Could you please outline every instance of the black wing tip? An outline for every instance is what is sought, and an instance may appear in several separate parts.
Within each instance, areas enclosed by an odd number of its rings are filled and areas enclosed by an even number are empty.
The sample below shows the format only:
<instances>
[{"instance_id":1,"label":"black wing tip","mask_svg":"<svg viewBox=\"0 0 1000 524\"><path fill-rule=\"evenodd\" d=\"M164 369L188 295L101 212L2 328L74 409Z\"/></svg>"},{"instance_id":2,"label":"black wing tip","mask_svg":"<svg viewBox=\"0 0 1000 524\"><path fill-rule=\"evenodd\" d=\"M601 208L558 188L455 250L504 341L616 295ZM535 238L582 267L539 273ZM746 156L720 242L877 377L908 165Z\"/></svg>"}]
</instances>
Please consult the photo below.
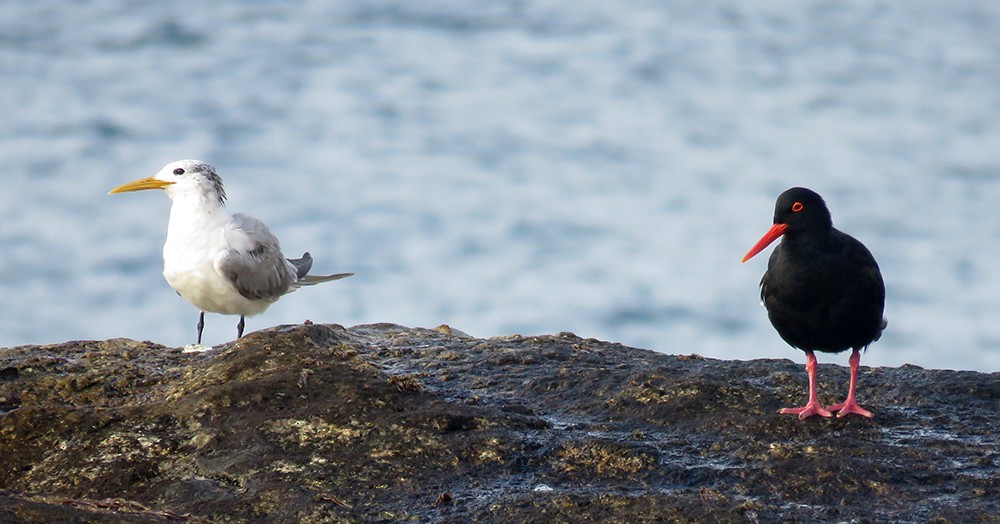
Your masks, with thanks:
<instances>
[{"instance_id":1,"label":"black wing tip","mask_svg":"<svg viewBox=\"0 0 1000 524\"><path fill-rule=\"evenodd\" d=\"M313 262L311 255L306 251L301 258L295 259L286 259L295 267L297 279L300 279L307 275L312 266Z\"/></svg>"}]
</instances>

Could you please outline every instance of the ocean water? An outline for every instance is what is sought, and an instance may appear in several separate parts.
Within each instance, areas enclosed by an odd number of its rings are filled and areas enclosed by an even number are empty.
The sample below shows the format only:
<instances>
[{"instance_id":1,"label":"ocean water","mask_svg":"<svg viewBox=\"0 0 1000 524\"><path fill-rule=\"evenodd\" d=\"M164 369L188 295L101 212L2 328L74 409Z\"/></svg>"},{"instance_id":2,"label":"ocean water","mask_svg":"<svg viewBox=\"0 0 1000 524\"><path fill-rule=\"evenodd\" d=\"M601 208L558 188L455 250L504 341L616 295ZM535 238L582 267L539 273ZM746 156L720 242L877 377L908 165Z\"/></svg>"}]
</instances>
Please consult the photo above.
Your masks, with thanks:
<instances>
[{"instance_id":1,"label":"ocean water","mask_svg":"<svg viewBox=\"0 0 1000 524\"><path fill-rule=\"evenodd\" d=\"M318 272L356 271L350 279L298 291L248 321L248 330L307 320L351 325L378 321L428 327L445 323L479 337L566 331L660 351L731 359L804 358L778 338L759 303L758 284L768 253L740 265L740 257L770 225L776 194L793 185L806 185L825 195L837 226L867 243L886 276L888 331L863 357L863 364L1000 371L1000 2L775 1L738 4L708 1L371 1L123 2L100 0L60 3L14 0L0 3L0 160L0 346L128 336L176 346L194 341L197 311L174 294L159 275L169 202L159 191L107 196L117 184L153 174L172 159L197 158L215 164L226 183L231 209L253 214L270 225L290 257L310 250ZM233 339L237 318L209 314L204 341L218 344ZM847 363L843 355L820 355L820 362Z\"/></svg>"}]
</instances>

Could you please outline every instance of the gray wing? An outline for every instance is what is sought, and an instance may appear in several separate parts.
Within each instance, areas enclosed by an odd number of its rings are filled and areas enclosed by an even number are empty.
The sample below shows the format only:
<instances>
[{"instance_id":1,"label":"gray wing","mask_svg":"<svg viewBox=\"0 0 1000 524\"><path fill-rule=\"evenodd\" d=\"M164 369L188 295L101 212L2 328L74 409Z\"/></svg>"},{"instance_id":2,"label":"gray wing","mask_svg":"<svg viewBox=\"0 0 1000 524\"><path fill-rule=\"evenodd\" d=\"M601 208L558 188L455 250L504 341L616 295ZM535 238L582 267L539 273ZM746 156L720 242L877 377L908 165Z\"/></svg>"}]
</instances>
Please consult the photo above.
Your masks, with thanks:
<instances>
[{"instance_id":1,"label":"gray wing","mask_svg":"<svg viewBox=\"0 0 1000 524\"><path fill-rule=\"evenodd\" d=\"M223 233L230 248L218 254L214 263L216 271L230 281L241 295L252 300L273 300L288 292L290 287L297 279L296 268L282 256L278 240L259 219L243 214L234 214Z\"/></svg>"}]
</instances>

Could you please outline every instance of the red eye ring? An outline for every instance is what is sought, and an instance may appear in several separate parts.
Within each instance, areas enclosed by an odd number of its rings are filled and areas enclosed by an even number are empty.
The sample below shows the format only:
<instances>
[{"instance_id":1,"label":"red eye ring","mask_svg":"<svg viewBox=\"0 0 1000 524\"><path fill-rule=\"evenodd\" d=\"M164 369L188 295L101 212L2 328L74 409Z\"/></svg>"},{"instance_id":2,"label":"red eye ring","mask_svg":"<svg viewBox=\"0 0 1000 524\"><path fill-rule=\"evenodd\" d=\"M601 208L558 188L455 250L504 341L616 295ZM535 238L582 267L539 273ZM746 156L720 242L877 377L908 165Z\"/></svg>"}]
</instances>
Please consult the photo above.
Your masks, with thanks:
<instances>
[{"instance_id":1,"label":"red eye ring","mask_svg":"<svg viewBox=\"0 0 1000 524\"><path fill-rule=\"evenodd\" d=\"M801 212L804 207L804 205L800 202L795 202L791 207L791 211L794 212Z\"/></svg>"}]
</instances>

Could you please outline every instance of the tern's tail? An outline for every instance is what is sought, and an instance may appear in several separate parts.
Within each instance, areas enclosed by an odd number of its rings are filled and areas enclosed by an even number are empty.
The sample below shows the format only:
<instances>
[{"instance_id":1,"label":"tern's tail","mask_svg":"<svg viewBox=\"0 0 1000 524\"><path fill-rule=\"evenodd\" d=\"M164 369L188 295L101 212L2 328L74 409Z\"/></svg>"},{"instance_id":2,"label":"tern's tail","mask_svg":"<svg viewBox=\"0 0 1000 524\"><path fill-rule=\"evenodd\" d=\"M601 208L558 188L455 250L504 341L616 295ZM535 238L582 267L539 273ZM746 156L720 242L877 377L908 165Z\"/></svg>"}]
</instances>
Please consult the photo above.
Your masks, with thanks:
<instances>
[{"instance_id":1,"label":"tern's tail","mask_svg":"<svg viewBox=\"0 0 1000 524\"><path fill-rule=\"evenodd\" d=\"M301 258L297 259L286 259L295 267L298 280L292 284L293 288L317 284L344 278L354 275L354 273L344 273L329 275L306 275L311 268L313 260L309 252L305 252Z\"/></svg>"},{"instance_id":2,"label":"tern's tail","mask_svg":"<svg viewBox=\"0 0 1000 524\"><path fill-rule=\"evenodd\" d=\"M313 285L330 281L342 279L354 275L354 273L339 273L341 274L323 275L306 275L299 279L296 284L299 286L304 286Z\"/></svg>"}]
</instances>

